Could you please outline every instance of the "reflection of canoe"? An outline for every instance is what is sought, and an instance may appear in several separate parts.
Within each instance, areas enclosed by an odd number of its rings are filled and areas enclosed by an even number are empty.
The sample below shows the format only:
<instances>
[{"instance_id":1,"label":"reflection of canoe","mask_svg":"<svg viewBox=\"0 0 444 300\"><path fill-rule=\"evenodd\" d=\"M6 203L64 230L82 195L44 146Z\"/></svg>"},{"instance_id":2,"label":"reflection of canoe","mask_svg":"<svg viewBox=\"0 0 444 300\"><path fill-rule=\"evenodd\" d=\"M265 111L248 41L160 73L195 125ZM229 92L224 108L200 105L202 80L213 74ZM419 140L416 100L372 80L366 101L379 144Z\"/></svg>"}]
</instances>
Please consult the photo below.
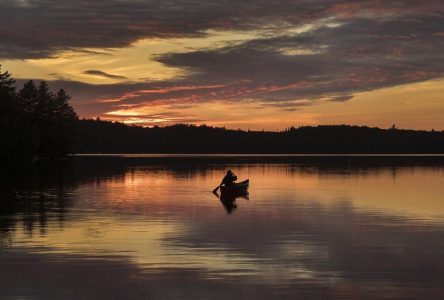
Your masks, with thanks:
<instances>
[{"instance_id":1,"label":"reflection of canoe","mask_svg":"<svg viewBox=\"0 0 444 300\"><path fill-rule=\"evenodd\" d=\"M223 203L223 201L228 200L234 201L237 199L242 198L248 200L249 200L249 192L246 190L240 190L236 191L222 192L220 196L220 199Z\"/></svg>"},{"instance_id":2,"label":"reflection of canoe","mask_svg":"<svg viewBox=\"0 0 444 300\"><path fill-rule=\"evenodd\" d=\"M227 186L222 186L220 187L221 191L221 193L233 193L244 192L248 189L249 185L249 179L246 180L238 183L234 183L233 185Z\"/></svg>"}]
</instances>

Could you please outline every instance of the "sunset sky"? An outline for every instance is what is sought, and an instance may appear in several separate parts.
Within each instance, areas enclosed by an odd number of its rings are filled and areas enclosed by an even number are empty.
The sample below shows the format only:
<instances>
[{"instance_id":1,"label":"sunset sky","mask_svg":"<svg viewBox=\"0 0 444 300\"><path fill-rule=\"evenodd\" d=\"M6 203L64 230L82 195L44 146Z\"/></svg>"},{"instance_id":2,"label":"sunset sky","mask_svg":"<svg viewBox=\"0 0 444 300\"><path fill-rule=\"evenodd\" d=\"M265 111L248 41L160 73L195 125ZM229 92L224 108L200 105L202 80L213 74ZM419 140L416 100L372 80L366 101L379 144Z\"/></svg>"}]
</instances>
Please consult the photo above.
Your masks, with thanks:
<instances>
[{"instance_id":1,"label":"sunset sky","mask_svg":"<svg viewBox=\"0 0 444 300\"><path fill-rule=\"evenodd\" d=\"M277 130L290 126L329 124L350 124L389 127L394 124L401 128L444 130L444 0L239 0L156 0L0 0L0 65L14 75L20 87L26 79L46 80L53 89L64 88L72 97L72 103L80 117L96 117L147 126L180 123L204 124L232 128Z\"/></svg>"}]
</instances>

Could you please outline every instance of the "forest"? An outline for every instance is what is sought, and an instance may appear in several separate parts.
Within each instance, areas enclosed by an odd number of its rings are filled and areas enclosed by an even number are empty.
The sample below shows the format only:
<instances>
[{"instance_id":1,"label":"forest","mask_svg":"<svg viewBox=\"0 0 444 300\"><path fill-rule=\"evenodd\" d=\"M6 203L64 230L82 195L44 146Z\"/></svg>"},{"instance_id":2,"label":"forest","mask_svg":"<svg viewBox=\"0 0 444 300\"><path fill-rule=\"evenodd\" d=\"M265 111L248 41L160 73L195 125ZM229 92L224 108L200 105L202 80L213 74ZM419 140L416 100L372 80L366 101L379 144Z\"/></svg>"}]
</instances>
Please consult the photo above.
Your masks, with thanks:
<instances>
[{"instance_id":1,"label":"forest","mask_svg":"<svg viewBox=\"0 0 444 300\"><path fill-rule=\"evenodd\" d=\"M27 82L19 90L14 86L15 82L11 74L0 70L0 137L2 144L0 151L0 161L4 164L28 163L43 158L60 158L75 153L217 153L298 154L337 154L341 153L392 154L396 153L417 154L444 153L444 131L434 131L402 130L395 127L384 129L362 126L334 125L293 127L280 131L261 131L235 130L223 128L182 124L162 127L142 127L98 119L80 119L70 104L71 97L62 89L54 93L45 82L36 83L31 80Z\"/></svg>"},{"instance_id":2,"label":"forest","mask_svg":"<svg viewBox=\"0 0 444 300\"><path fill-rule=\"evenodd\" d=\"M77 137L78 116L69 103L70 97L62 88L55 93L51 92L47 83L43 81L38 84L31 80L27 81L21 89L17 91L15 81L9 72L4 72L0 70L0 138L2 145L0 149L0 161L4 165L12 165L25 164L34 161L36 157L59 157L64 156L73 152Z\"/></svg>"},{"instance_id":3,"label":"forest","mask_svg":"<svg viewBox=\"0 0 444 300\"><path fill-rule=\"evenodd\" d=\"M200 126L181 124L171 126L147 128L100 120L81 120L78 124L78 141L75 152L80 153L246 153L269 154L340 154L344 153L361 154L428 153L444 153L444 131L428 131L402 130L394 128L384 129L359 126L340 125L292 127L282 131L249 131L210 127L205 125Z\"/></svg>"}]
</instances>

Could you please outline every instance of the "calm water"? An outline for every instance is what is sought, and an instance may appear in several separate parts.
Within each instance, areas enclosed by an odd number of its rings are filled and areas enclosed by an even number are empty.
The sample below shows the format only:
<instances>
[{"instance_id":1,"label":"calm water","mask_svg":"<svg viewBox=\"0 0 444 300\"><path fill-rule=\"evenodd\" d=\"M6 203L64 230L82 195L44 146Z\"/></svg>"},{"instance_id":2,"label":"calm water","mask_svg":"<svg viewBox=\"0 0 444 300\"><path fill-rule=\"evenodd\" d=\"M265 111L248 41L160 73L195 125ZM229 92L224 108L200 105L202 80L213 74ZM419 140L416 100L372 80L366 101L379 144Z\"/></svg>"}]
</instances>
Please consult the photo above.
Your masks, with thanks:
<instances>
[{"instance_id":1,"label":"calm water","mask_svg":"<svg viewBox=\"0 0 444 300\"><path fill-rule=\"evenodd\" d=\"M444 299L444 167L418 164L356 164L350 162L335 164L291 161L275 162L269 160L239 161L233 160L212 162L211 156L203 162L175 157L174 161L160 158L154 161L145 161L134 158L91 158L54 166L42 166L30 180L14 181L3 189L0 219L0 299L84 299L97 298L120 299L206 299L290 299ZM242 179L250 178L249 195L233 199L220 198L211 192L229 167Z\"/></svg>"}]
</instances>

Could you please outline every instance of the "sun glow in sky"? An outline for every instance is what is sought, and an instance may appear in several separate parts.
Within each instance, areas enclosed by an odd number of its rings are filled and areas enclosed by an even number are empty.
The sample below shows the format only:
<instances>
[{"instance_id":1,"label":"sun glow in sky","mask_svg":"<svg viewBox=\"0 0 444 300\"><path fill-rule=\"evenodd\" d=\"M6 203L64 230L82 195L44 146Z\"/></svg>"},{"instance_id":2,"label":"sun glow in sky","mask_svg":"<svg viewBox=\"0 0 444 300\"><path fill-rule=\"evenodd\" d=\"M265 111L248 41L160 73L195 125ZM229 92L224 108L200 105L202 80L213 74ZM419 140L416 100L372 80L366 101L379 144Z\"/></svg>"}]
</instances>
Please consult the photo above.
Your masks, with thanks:
<instances>
[{"instance_id":1,"label":"sun glow in sky","mask_svg":"<svg viewBox=\"0 0 444 300\"><path fill-rule=\"evenodd\" d=\"M81 117L96 117L147 126L180 123L204 124L233 128L278 130L290 126L326 124L350 124L388 127L394 124L402 128L429 129L444 129L444 84L444 2L434 0L390 1L371 0L355 1L348 0L278 1L249 0L234 4L229 0L211 1L111 1L74 0L61 2L53 0L8 0L0 2L0 63L18 79L18 87L27 79L45 80L54 88L64 88L73 97L72 104Z\"/></svg>"}]
</instances>

